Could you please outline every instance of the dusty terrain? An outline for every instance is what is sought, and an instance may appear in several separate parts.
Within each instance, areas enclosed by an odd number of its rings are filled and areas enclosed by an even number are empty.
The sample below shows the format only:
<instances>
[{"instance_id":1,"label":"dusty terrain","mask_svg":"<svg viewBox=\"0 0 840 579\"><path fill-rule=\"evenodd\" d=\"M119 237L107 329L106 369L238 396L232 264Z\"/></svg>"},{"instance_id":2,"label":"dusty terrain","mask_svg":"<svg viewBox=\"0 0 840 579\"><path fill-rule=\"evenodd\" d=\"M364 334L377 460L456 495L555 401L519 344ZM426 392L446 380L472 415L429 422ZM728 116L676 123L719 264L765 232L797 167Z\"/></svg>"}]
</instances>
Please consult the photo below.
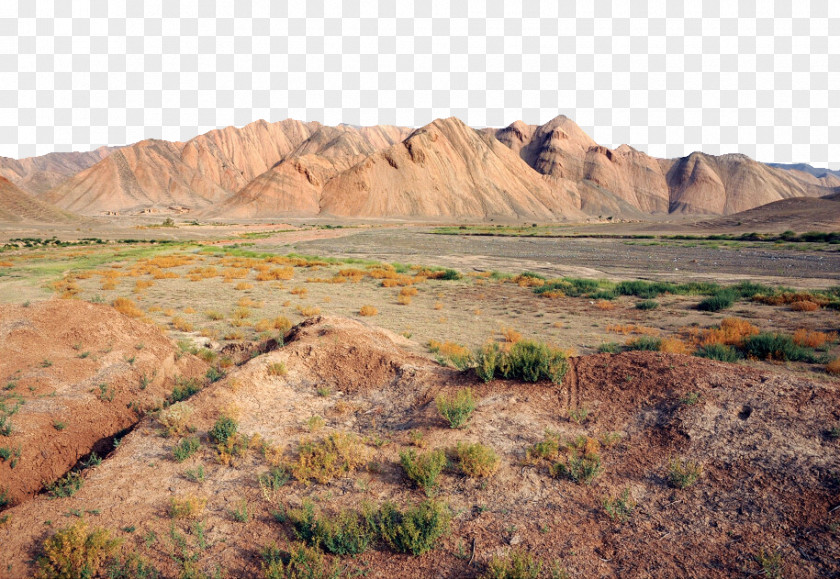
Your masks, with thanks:
<instances>
[{"instance_id":1,"label":"dusty terrain","mask_svg":"<svg viewBox=\"0 0 840 579\"><path fill-rule=\"evenodd\" d=\"M479 382L473 373L446 368L405 351L407 340L359 322L340 318L315 318L286 335L286 344L252 359L189 399L189 425L202 447L183 463L172 459L178 436L162 436L163 426L154 415L146 417L101 464L83 471L84 484L73 496L53 499L43 495L5 510L2 537L8 577L27 575L43 538L80 518L123 539L121 550L142 555L166 576L183 576L184 572L242 576L259 574L259 549L272 541L287 546L294 535L288 522L280 524L271 513L299 506L308 497L324 512L390 500L407 505L424 499L423 491L411 489L399 466L399 450L452 448L460 441L483 441L502 459L498 471L488 479L470 479L451 466L442 475L434 497L447 503L453 515L450 531L433 551L418 557L396 554L379 542L359 557L336 558L347 576L360 573L373 577L479 576L493 557L522 549L560 576L674 577L679 576L728 577L775 573L793 577L835 577L840 549L836 534L838 445L823 433L840 419L838 382L781 376L769 369L750 369L677 355L643 352L574 358L564 383ZM352 433L368 457L366 466L324 484L294 481L268 492L256 480L278 461L294 460L300 440L318 440L334 432ZM602 439L603 472L588 485L551 477L545 463L526 460L526 451L549 430L564 440L584 435ZM466 429L450 429L435 410L434 397L472 386L480 403ZM234 417L249 446L233 459L224 459L207 435L220 415ZM695 461L704 467L697 483L681 491L667 485L669 460ZM634 507L625 521L609 517L603 502L626 491ZM191 518L173 518L171 501L193 497L202 505ZM283 363L285 374L272 373L272 365Z\"/></svg>"}]
</instances>

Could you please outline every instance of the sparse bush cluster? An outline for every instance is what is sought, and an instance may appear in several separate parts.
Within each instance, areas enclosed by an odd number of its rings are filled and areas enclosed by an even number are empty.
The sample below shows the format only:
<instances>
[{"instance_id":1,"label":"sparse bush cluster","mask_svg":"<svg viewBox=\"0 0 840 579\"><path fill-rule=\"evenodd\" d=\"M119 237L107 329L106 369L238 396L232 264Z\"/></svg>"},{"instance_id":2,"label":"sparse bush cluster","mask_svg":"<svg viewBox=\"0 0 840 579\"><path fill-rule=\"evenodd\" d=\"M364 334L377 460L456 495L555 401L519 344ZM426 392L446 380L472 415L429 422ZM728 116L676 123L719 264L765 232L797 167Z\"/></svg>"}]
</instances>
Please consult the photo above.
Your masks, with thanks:
<instances>
[{"instance_id":1,"label":"sparse bush cluster","mask_svg":"<svg viewBox=\"0 0 840 579\"><path fill-rule=\"evenodd\" d=\"M530 382L536 382L542 380L549 380L556 384L560 384L568 368L567 357L563 351L543 343L527 340L520 340L506 348L500 347L497 343L493 342L484 345L476 354L476 374L487 383L497 376L506 379L514 379Z\"/></svg>"}]
</instances>

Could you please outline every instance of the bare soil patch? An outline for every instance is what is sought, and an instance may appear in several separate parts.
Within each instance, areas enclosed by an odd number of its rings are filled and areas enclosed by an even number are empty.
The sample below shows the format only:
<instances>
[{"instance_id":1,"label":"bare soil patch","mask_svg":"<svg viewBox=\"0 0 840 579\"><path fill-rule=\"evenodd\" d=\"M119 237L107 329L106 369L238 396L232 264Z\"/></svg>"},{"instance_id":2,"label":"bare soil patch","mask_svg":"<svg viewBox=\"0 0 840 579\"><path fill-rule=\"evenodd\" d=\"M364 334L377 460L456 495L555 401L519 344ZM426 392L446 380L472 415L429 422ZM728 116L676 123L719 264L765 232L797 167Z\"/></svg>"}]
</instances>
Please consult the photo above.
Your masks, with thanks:
<instances>
[{"instance_id":1,"label":"bare soil patch","mask_svg":"<svg viewBox=\"0 0 840 579\"><path fill-rule=\"evenodd\" d=\"M840 420L840 383L836 380L816 380L670 354L644 352L576 357L563 384L478 381L472 372L460 372L406 351L405 339L355 320L323 316L288 333L286 345L252 359L186 402L194 411L189 424L203 446L183 463L172 458L179 437L161 437L161 423L148 416L102 464L86 471L84 486L73 497L51 500L41 496L3 512L9 517L0 529L10 577L28 574L39 542L77 513L125 540L122 548L143 554L166 576L178 576L187 556L205 574L220 570L231 576L259 575L259 548L275 540L283 548L294 538L292 528L272 515L310 500L326 512L389 500L411 505L426 497L407 482L398 463L400 450L452 450L458 442L481 442L493 448L502 461L499 470L488 479L467 479L453 464L443 472L434 497L449 504L453 517L451 531L435 550L418 557L396 554L380 543L361 555L339 559L346 573L361 572L371 577L475 577L484 571L491 557L519 549L572 576L672 577L677 576L729 577L761 574L760 553L776 553L784 576L821 577L834 575L840 547L837 537L840 446L824 432ZM301 441L317 441L332 433L351 433L369 456L367 466L323 484L293 480L270 493L256 479L279 460L294 461ZM527 460L527 449L545 437L547 429L563 443L582 436L601 441L601 472L587 485L551 476L548 463ZM436 412L435 397L472 386L479 401L466 429L451 429ZM249 446L237 456L221 456L208 435L219 416L234 417ZM683 491L669 485L669 465L673 459L702 464L702 475ZM207 504L193 519L171 519L169 501L193 495ZM625 521L611 518L603 504L625 492L634 505ZM247 503L248 518L231 514Z\"/></svg>"}]
</instances>

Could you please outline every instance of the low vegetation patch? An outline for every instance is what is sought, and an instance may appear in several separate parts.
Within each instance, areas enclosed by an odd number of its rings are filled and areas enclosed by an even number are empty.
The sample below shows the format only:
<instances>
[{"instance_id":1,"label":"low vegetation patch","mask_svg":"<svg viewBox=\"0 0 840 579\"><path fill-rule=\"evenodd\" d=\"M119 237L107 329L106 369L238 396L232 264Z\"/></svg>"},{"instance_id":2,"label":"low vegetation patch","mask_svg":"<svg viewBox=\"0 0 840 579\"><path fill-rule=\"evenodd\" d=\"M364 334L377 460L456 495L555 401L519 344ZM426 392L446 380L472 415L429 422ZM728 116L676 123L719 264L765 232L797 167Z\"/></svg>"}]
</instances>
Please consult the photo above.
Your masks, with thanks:
<instances>
[{"instance_id":1,"label":"low vegetation patch","mask_svg":"<svg viewBox=\"0 0 840 579\"><path fill-rule=\"evenodd\" d=\"M449 396L442 394L436 398L436 406L440 414L449 424L450 428L461 428L466 425L469 420L472 413L475 409L476 403L472 389L466 388L457 391L453 396Z\"/></svg>"},{"instance_id":2,"label":"low vegetation patch","mask_svg":"<svg viewBox=\"0 0 840 579\"><path fill-rule=\"evenodd\" d=\"M382 505L374 518L377 531L387 544L395 551L401 553L409 553L416 556L424 553L434 548L440 538L448 534L451 520L451 513L449 507L444 503L428 500L415 506L402 510L394 504L389 502Z\"/></svg>"},{"instance_id":3,"label":"low vegetation patch","mask_svg":"<svg viewBox=\"0 0 840 579\"><path fill-rule=\"evenodd\" d=\"M497 376L506 379L516 379L528 382L536 382L542 380L549 380L556 384L560 384L568 368L565 352L543 343L530 340L521 340L504 349L494 342L486 344L476 352L476 371L479 377L487 383Z\"/></svg>"},{"instance_id":4,"label":"low vegetation patch","mask_svg":"<svg viewBox=\"0 0 840 579\"><path fill-rule=\"evenodd\" d=\"M481 576L482 579L538 579L541 575L543 567L542 562L535 558L524 550L519 549L515 549L504 556L494 556L487 565L487 569Z\"/></svg>"},{"instance_id":5,"label":"low vegetation patch","mask_svg":"<svg viewBox=\"0 0 840 579\"><path fill-rule=\"evenodd\" d=\"M340 432L331 434L323 440L316 442L307 441L300 444L297 458L290 466L291 472L296 479L302 482L315 481L322 484L326 483L335 478L345 475L366 464L369 454L367 447L354 435Z\"/></svg>"},{"instance_id":6,"label":"low vegetation patch","mask_svg":"<svg viewBox=\"0 0 840 579\"><path fill-rule=\"evenodd\" d=\"M603 468L601 464L600 445L596 439L589 437L581 436L566 445L566 458L552 465L552 474L558 478L567 478L579 484L589 484L602 472Z\"/></svg>"},{"instance_id":7,"label":"low vegetation patch","mask_svg":"<svg viewBox=\"0 0 840 579\"><path fill-rule=\"evenodd\" d=\"M668 479L671 486L678 489L685 489L696 483L702 474L703 468L701 464L690 460L674 458L669 462L668 471Z\"/></svg>"},{"instance_id":8,"label":"low vegetation patch","mask_svg":"<svg viewBox=\"0 0 840 579\"><path fill-rule=\"evenodd\" d=\"M375 537L375 533L372 523L370 514L365 514L352 510L345 510L333 515L327 515L316 512L314 504L307 499L300 508L288 510L286 517L292 526L295 534L298 539L313 547L320 547L330 553L337 555L357 555L367 551Z\"/></svg>"},{"instance_id":9,"label":"low vegetation patch","mask_svg":"<svg viewBox=\"0 0 840 579\"><path fill-rule=\"evenodd\" d=\"M492 476L498 469L500 462L499 458L493 449L480 443L465 443L459 442L456 448L456 455L458 459L460 468L465 475L474 478L482 478Z\"/></svg>"},{"instance_id":10,"label":"low vegetation patch","mask_svg":"<svg viewBox=\"0 0 840 579\"><path fill-rule=\"evenodd\" d=\"M40 579L79 579L97 576L106 559L116 552L120 541L111 537L110 532L104 529L89 529L87 523L80 521L70 527L62 528L44 541L36 565L35 578Z\"/></svg>"},{"instance_id":11,"label":"low vegetation patch","mask_svg":"<svg viewBox=\"0 0 840 579\"><path fill-rule=\"evenodd\" d=\"M446 453L442 450L436 450L424 453L418 455L413 449L400 452L400 463L405 474L417 487L421 489L429 496L436 487L438 477L446 466L447 462Z\"/></svg>"}]
</instances>

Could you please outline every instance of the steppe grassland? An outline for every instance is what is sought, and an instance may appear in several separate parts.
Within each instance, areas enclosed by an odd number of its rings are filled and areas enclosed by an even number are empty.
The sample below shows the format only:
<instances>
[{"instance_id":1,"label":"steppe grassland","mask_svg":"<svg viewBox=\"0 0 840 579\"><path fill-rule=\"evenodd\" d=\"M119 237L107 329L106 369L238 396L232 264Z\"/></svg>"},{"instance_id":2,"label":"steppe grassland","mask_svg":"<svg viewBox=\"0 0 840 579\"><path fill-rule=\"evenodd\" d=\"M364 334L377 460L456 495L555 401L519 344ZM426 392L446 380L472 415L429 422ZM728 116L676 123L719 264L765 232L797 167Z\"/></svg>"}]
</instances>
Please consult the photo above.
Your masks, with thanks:
<instances>
[{"instance_id":1,"label":"steppe grassland","mask_svg":"<svg viewBox=\"0 0 840 579\"><path fill-rule=\"evenodd\" d=\"M615 295L615 283L592 281L567 287L526 272L457 272L429 266L263 254L236 247L182 243L92 246L6 251L0 261L0 302L24 302L57 296L114 304L130 315L152 321L178 339L203 337L215 342L267 339L310 316L327 314L361 318L377 312L372 322L414 340L417 350L426 352L429 343L454 342L473 350L491 338L510 342L513 335L555 344L577 354L628 347L653 347L653 340L642 344L638 336L652 336L657 350L687 354L709 343L708 333L726 319L741 318L763 332L797 333L808 344L817 338L804 338L806 332L823 334L817 346L827 360L835 356L838 315L831 300L793 291L762 301L740 299L716 312L697 309L704 296L691 291L683 295L666 292L648 299L641 295ZM571 291L585 286L587 292Z\"/></svg>"}]
</instances>

